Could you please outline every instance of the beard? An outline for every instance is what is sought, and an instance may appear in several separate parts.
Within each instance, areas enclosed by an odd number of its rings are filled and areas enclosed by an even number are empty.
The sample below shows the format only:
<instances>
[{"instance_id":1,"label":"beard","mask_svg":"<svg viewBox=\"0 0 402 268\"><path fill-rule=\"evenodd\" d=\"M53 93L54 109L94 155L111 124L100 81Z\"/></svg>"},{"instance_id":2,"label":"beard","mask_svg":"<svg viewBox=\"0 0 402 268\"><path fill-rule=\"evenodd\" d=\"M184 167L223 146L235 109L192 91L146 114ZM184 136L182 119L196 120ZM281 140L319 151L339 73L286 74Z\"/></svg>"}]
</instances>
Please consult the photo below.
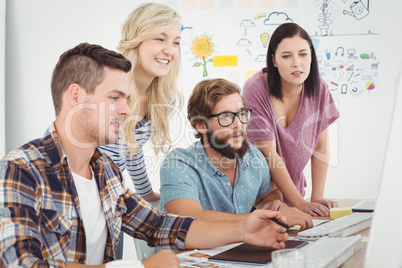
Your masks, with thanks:
<instances>
[{"instance_id":1,"label":"beard","mask_svg":"<svg viewBox=\"0 0 402 268\"><path fill-rule=\"evenodd\" d=\"M227 144L228 139L229 141L230 135L228 135L222 138L214 137L213 138L213 133L208 132L207 134L207 138L208 142L212 149L213 149L218 152L223 156L229 159L235 159L237 155L237 157L241 158L245 155L249 148L249 144L246 140L244 133L242 133L244 138L244 139L240 148L236 149L228 143Z\"/></svg>"},{"instance_id":2,"label":"beard","mask_svg":"<svg viewBox=\"0 0 402 268\"><path fill-rule=\"evenodd\" d=\"M100 146L111 143L115 143L118 139L111 139L107 133L108 129L106 125L104 129L100 129L99 123L99 119L95 120L93 113L95 112L88 109L84 109L78 116L78 123L80 127L81 137L83 143L90 144L97 144L97 146Z\"/></svg>"}]
</instances>

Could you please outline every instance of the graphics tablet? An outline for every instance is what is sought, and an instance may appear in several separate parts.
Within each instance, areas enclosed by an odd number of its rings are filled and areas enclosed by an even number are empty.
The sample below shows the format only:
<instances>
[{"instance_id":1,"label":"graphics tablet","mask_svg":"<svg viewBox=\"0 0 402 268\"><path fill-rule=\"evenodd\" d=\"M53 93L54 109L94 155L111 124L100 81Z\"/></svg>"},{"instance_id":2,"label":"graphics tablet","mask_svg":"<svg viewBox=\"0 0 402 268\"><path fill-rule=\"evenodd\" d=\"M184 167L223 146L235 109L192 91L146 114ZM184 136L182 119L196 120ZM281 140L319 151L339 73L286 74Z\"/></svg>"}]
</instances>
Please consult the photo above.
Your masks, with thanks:
<instances>
[{"instance_id":1,"label":"graphics tablet","mask_svg":"<svg viewBox=\"0 0 402 268\"><path fill-rule=\"evenodd\" d=\"M261 247L250 245L245 243L238 246L218 254L213 256L209 258L210 261L229 262L258 265L265 265L271 262L271 252L277 249L269 247ZM293 240L289 240L285 242L285 248L299 248L305 246L309 242Z\"/></svg>"}]
</instances>

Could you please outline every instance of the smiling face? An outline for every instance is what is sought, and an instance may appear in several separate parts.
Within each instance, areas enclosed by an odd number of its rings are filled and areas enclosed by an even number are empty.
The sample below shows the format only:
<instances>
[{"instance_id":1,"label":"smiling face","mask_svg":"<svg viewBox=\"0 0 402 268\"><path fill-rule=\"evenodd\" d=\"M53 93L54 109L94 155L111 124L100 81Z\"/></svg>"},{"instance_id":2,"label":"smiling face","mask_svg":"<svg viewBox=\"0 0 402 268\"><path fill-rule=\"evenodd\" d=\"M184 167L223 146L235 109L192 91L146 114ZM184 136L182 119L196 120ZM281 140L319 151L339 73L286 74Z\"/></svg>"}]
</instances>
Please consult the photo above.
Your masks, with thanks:
<instances>
[{"instance_id":1,"label":"smiling face","mask_svg":"<svg viewBox=\"0 0 402 268\"><path fill-rule=\"evenodd\" d=\"M135 69L135 73L137 77L141 77L143 79L148 79L152 80L156 77L163 77L167 75L179 54L181 25L178 21L177 23L173 24L171 28L165 32L159 34L153 38L145 40L138 46L139 64Z\"/></svg>"},{"instance_id":2,"label":"smiling face","mask_svg":"<svg viewBox=\"0 0 402 268\"><path fill-rule=\"evenodd\" d=\"M206 134L209 145L216 151L220 153L225 157L232 159L235 159L236 153L240 158L248 151L248 144L245 139L246 133L246 124L241 123L238 117L235 117L234 122L230 125L226 127L220 126L217 117L213 117L209 119L211 130ZM210 114L219 114L225 112L237 112L244 109L243 101L241 97L237 92L223 97L220 101L218 101Z\"/></svg>"},{"instance_id":3,"label":"smiling face","mask_svg":"<svg viewBox=\"0 0 402 268\"><path fill-rule=\"evenodd\" d=\"M128 75L123 71L105 68L104 80L97 86L93 94L82 96L86 99L78 113L76 122L79 129L81 142L90 143L94 143L98 146L117 142L118 139L119 129L123 122L125 117L131 112L127 104L127 100L129 96Z\"/></svg>"},{"instance_id":4,"label":"smiling face","mask_svg":"<svg viewBox=\"0 0 402 268\"><path fill-rule=\"evenodd\" d=\"M309 76L311 63L311 51L308 42L304 39L297 35L290 38L285 38L281 41L277 47L275 54L272 58L273 64L278 70L281 77L282 85L301 85L307 78Z\"/></svg>"}]
</instances>

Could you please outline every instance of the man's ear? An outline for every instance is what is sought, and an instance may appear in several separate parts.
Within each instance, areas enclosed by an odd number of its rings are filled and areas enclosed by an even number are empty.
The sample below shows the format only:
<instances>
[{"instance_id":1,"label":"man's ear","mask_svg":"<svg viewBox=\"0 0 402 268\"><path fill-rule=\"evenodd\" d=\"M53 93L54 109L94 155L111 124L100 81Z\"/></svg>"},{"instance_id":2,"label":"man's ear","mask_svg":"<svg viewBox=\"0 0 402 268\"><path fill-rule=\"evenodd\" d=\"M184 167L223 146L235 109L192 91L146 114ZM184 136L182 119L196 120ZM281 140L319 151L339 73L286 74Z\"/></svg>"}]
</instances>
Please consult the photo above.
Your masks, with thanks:
<instances>
[{"instance_id":1,"label":"man's ear","mask_svg":"<svg viewBox=\"0 0 402 268\"><path fill-rule=\"evenodd\" d=\"M205 119L203 120L197 120L195 123L195 127L200 134L202 134L202 135L207 133L208 131L208 127L205 121Z\"/></svg>"},{"instance_id":2,"label":"man's ear","mask_svg":"<svg viewBox=\"0 0 402 268\"><path fill-rule=\"evenodd\" d=\"M83 89L81 86L75 83L72 83L67 90L67 95L69 102L71 106L77 105L82 97L83 96L81 96L84 90Z\"/></svg>"}]
</instances>

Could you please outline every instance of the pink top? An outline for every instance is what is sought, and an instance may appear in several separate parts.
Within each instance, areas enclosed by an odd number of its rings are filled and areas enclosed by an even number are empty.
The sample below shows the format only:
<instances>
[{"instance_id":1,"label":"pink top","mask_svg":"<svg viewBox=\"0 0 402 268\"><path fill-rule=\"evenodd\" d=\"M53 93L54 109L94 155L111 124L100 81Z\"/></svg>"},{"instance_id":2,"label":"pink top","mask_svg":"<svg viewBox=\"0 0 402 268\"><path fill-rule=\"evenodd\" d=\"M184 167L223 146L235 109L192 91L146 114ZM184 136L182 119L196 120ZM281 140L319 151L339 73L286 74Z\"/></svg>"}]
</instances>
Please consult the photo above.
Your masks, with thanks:
<instances>
[{"instance_id":1,"label":"pink top","mask_svg":"<svg viewBox=\"0 0 402 268\"><path fill-rule=\"evenodd\" d=\"M340 116L335 104L326 84L321 78L319 94L317 98L309 98L304 95L304 89L303 87L300 105L297 113L294 119L288 127L284 128L279 122L269 96L263 74L263 70L260 71L247 80L243 88L243 95L246 100L248 108L253 109L252 119L247 127L249 140L253 144L255 140L276 140L278 153L282 158L293 181L302 196L305 195L306 180L303 171L307 163L312 156L317 144L320 133L324 130Z\"/></svg>"}]
</instances>

